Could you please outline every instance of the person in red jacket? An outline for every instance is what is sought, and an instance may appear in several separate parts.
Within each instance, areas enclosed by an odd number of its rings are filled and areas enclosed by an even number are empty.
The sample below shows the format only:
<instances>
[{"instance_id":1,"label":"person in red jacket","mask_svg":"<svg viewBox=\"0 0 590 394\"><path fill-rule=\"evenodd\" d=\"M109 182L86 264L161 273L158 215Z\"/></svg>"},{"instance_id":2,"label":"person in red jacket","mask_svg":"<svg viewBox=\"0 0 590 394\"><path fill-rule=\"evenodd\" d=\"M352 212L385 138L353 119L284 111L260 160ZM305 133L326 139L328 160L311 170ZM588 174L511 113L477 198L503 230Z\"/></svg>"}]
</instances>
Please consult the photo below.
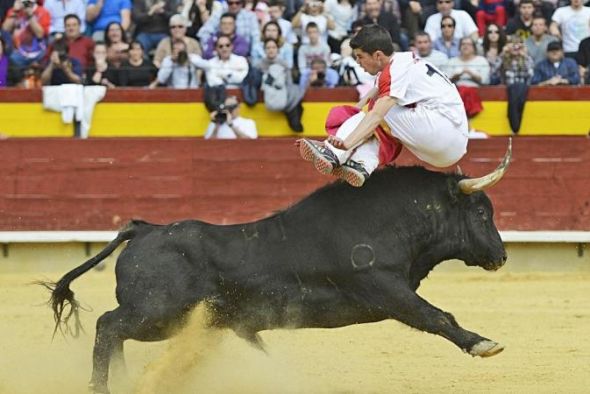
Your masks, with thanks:
<instances>
[{"instance_id":1,"label":"person in red jacket","mask_svg":"<svg viewBox=\"0 0 590 394\"><path fill-rule=\"evenodd\" d=\"M17 67L24 68L33 63L38 62L45 56L47 49L47 41L51 18L49 12L43 7L37 4L37 0L15 0L13 7L8 10L6 17L2 25L2 29L12 34L14 47L9 60Z\"/></svg>"}]
</instances>

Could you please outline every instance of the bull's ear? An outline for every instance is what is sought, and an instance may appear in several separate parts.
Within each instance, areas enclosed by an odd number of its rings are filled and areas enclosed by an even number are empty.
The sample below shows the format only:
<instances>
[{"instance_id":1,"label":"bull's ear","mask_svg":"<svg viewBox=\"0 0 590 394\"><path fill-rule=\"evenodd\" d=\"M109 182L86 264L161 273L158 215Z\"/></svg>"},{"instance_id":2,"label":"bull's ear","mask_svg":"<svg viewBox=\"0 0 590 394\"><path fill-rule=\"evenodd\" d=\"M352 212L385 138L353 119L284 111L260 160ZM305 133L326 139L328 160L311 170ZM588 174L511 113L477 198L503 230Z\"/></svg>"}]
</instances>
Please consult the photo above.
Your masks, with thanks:
<instances>
[{"instance_id":1,"label":"bull's ear","mask_svg":"<svg viewBox=\"0 0 590 394\"><path fill-rule=\"evenodd\" d=\"M447 188L451 202L456 203L461 192L460 189L458 182L454 177L448 177L447 180Z\"/></svg>"}]
</instances>

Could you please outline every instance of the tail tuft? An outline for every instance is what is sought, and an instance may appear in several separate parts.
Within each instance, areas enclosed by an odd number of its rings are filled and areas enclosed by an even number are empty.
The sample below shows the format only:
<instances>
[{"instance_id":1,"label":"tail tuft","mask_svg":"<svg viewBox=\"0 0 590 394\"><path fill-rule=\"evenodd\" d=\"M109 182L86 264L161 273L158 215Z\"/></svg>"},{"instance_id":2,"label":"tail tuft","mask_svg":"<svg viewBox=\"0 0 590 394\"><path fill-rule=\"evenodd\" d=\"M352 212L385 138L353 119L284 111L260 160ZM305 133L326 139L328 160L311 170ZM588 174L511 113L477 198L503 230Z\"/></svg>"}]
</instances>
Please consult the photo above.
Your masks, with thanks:
<instances>
[{"instance_id":1,"label":"tail tuft","mask_svg":"<svg viewBox=\"0 0 590 394\"><path fill-rule=\"evenodd\" d=\"M75 338L79 337L80 332L84 330L79 318L80 303L74 298L74 293L69 287L69 281L60 280L59 282L41 281L34 282L44 287L52 293L50 298L47 303L53 309L55 325L53 333L53 338L59 329L63 336L70 335ZM69 324L71 317L75 317L73 327Z\"/></svg>"}]
</instances>

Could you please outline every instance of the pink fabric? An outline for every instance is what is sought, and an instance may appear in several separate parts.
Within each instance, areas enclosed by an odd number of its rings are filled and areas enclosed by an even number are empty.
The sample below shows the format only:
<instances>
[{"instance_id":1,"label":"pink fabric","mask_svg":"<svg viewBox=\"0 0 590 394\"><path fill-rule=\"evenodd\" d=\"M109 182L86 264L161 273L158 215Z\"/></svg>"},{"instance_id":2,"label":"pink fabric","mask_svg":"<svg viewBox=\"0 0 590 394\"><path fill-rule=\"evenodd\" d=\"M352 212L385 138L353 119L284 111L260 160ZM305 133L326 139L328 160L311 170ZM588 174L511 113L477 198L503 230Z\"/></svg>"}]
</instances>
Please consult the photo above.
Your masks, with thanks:
<instances>
[{"instance_id":1,"label":"pink fabric","mask_svg":"<svg viewBox=\"0 0 590 394\"><path fill-rule=\"evenodd\" d=\"M378 126L375 133L380 142L379 147L379 161L381 166L389 163L396 159L401 152L402 148L402 144L389 133L384 130L381 126ZM346 105L332 107L326 119L325 126L326 132L330 135L335 135L341 125L350 117L360 112L361 111L357 107Z\"/></svg>"}]
</instances>

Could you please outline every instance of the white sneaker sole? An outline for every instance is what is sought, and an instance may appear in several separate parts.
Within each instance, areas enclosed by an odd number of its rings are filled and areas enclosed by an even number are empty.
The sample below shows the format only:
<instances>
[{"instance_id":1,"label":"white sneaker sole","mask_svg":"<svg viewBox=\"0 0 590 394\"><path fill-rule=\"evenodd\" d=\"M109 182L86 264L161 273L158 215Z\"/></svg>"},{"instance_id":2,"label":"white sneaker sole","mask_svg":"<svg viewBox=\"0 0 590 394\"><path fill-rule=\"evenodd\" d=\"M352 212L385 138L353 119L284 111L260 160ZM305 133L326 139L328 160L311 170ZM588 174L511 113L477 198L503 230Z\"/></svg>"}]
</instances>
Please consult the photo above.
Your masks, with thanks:
<instances>
[{"instance_id":1,"label":"white sneaker sole","mask_svg":"<svg viewBox=\"0 0 590 394\"><path fill-rule=\"evenodd\" d=\"M303 159L307 161L313 161L315 167L317 171L325 175L329 175L333 173L334 167L331 161L330 161L323 156L316 145L312 142L308 140L304 139L300 142L299 148L300 154Z\"/></svg>"},{"instance_id":2,"label":"white sneaker sole","mask_svg":"<svg viewBox=\"0 0 590 394\"><path fill-rule=\"evenodd\" d=\"M360 187L365 183L365 178L363 174L357 171L350 167L344 165L333 169L332 174L333 175L345 181L349 184L354 187Z\"/></svg>"}]
</instances>

